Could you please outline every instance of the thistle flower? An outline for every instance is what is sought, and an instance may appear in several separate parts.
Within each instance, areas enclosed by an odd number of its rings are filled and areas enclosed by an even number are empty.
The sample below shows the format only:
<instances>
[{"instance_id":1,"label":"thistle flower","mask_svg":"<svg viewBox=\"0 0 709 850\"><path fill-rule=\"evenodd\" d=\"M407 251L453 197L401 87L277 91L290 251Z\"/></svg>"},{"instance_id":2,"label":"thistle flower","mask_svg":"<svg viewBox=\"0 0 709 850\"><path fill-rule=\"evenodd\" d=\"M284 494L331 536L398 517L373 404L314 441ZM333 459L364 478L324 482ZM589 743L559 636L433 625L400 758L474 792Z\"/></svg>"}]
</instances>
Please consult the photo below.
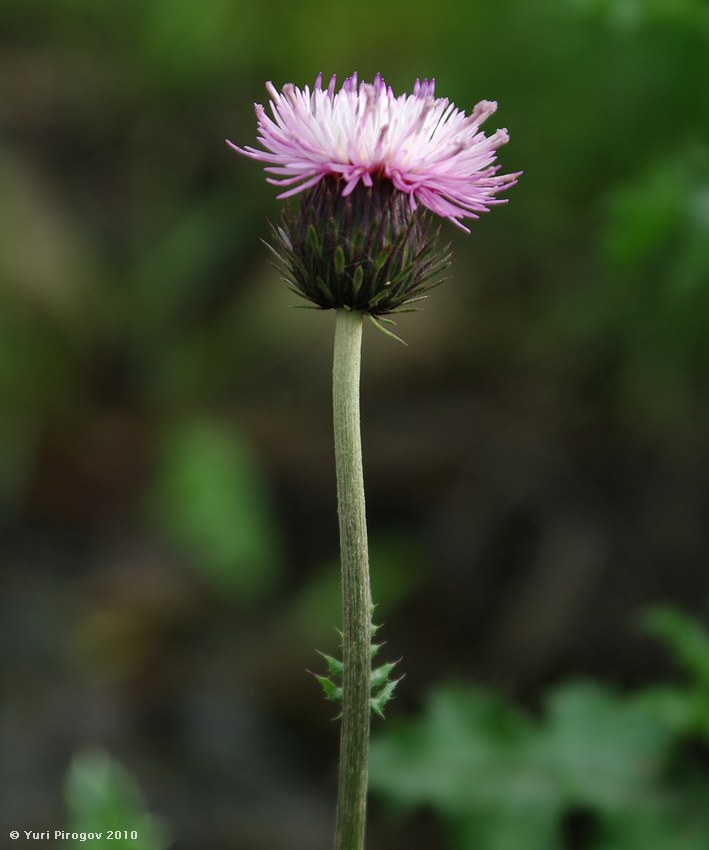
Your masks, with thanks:
<instances>
[{"instance_id":1,"label":"thistle flower","mask_svg":"<svg viewBox=\"0 0 709 850\"><path fill-rule=\"evenodd\" d=\"M355 73L337 90L334 75L324 90L320 74L312 91L287 84L279 93L270 81L266 86L270 99L271 118L261 104L255 104L261 149L227 143L242 155L266 163L267 181L281 188L281 200L302 193L299 214L286 210L281 227L274 228L274 250L286 281L301 295L323 308L346 307L374 315L386 314L422 297L448 262L448 256L435 250L437 231L432 229L433 216L441 216L469 233L465 221L504 201L494 196L515 184L519 174L499 175L494 152L510 138L504 128L487 137L479 127L497 108L493 101L480 101L469 116L446 99L434 97L435 80L416 81L413 94L396 96L378 73L372 83L359 83Z\"/></svg>"},{"instance_id":2,"label":"thistle flower","mask_svg":"<svg viewBox=\"0 0 709 850\"><path fill-rule=\"evenodd\" d=\"M417 80L412 94L397 97L378 74L371 84L359 83L354 73L337 92L335 76L324 90L320 74L312 91L287 84L280 93L268 82L272 118L260 104L255 105L261 149L230 144L237 152L265 163L269 181L282 189L279 199L299 195L299 206L287 205L280 225L273 227L273 253L290 288L323 309L336 308L333 366L333 417L343 604L342 661L325 655L330 676L317 676L328 698L342 701L339 776L335 850L364 850L370 713L381 714L400 680L390 678L394 662L371 668L379 645L372 643L372 615L359 409L359 389L363 314L367 314L384 332L381 316L405 308L438 282L450 256L436 249L437 229L432 227L436 216L448 219L469 233L465 221L501 202L495 194L514 185L519 174L499 175L494 152L509 140L505 129L487 137L479 127L497 108L493 102L481 101L469 116L444 99L434 98L435 81Z\"/></svg>"}]
</instances>

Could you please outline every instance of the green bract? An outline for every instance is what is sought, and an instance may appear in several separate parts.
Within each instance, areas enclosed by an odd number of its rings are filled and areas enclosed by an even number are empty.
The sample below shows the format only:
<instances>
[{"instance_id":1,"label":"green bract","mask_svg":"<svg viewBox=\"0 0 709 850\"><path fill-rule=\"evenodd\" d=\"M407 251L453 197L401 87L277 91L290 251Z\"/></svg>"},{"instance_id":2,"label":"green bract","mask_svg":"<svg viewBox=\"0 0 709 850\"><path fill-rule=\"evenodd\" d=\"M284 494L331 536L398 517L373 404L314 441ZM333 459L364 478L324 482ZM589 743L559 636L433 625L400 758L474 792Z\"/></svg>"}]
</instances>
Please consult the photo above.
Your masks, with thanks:
<instances>
[{"instance_id":1,"label":"green bract","mask_svg":"<svg viewBox=\"0 0 709 850\"><path fill-rule=\"evenodd\" d=\"M381 316L403 309L424 297L427 291L442 281L441 274L450 262L450 253L437 248L438 227L433 227L431 212L422 207L412 210L408 196L396 191L387 181L376 181L370 189L360 185L343 198L339 178L328 177L284 208L281 225L272 227L273 243L271 247L276 258L276 266L292 290L322 309L347 308L374 316Z\"/></svg>"}]
</instances>

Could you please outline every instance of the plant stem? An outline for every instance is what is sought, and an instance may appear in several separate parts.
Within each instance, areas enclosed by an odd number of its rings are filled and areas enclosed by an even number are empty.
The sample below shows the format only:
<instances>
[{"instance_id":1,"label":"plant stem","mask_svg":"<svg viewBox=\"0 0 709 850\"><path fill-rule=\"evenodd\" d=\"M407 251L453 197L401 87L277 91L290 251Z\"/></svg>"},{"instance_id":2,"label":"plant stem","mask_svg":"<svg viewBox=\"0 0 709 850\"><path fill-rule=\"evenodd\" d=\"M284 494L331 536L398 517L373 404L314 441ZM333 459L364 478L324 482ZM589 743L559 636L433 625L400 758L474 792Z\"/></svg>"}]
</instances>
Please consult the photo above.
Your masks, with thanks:
<instances>
[{"instance_id":1,"label":"plant stem","mask_svg":"<svg viewBox=\"0 0 709 850\"><path fill-rule=\"evenodd\" d=\"M365 830L370 712L371 634L371 603L360 426L359 391L362 329L362 313L338 308L336 320L333 371L333 410L341 558L343 605L343 687L338 799L335 850L363 850Z\"/></svg>"}]
</instances>

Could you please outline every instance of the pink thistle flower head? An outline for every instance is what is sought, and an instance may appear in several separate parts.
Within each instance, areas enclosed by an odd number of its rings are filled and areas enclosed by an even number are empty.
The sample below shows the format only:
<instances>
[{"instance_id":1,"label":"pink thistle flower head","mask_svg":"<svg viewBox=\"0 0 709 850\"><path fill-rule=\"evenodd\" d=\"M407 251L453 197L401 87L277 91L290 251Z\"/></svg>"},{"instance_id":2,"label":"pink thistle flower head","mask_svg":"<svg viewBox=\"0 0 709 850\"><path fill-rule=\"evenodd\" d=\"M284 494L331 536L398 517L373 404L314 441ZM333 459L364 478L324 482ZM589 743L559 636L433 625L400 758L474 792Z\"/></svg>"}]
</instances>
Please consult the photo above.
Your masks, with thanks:
<instances>
[{"instance_id":1,"label":"pink thistle flower head","mask_svg":"<svg viewBox=\"0 0 709 850\"><path fill-rule=\"evenodd\" d=\"M496 102L481 100L468 115L444 98L435 98L435 80L416 80L412 94L397 96L378 74L372 83L358 83L356 72L337 91L334 75L325 89L320 74L313 89L286 84L279 93L270 81L266 86L270 96L271 117L262 105L256 104L259 138L264 150L227 143L240 153L267 164L268 180L283 190L278 197L286 198L313 187L327 176L339 177L342 196L349 196L359 183L370 188L376 180L389 181L396 190L406 195L412 210L420 204L468 231L463 219L475 218L492 205L506 202L494 196L516 184L519 173L499 175L495 162L497 149L510 140L506 129L499 129L488 137L479 128L497 109Z\"/></svg>"},{"instance_id":2,"label":"pink thistle flower head","mask_svg":"<svg viewBox=\"0 0 709 850\"><path fill-rule=\"evenodd\" d=\"M509 140L506 129L487 137L479 127L496 110L496 103L482 100L468 116L445 99L435 97L435 80L416 81L412 94L396 96L378 74L371 83L359 83L355 73L337 90L334 75L325 89L320 74L313 89L286 84L280 93L269 81L266 86L270 96L270 115L261 104L255 104L261 148L227 143L239 153L266 164L269 182L281 188L279 198L299 197L297 211L287 204L281 225L273 228L273 249L279 270L293 290L324 309L344 307L377 316L388 314L424 297L427 290L438 283L451 255L436 250L437 230L431 230L435 216L446 218L468 233L465 221L504 201L495 195L515 184L519 174L499 175L495 151Z\"/></svg>"}]
</instances>

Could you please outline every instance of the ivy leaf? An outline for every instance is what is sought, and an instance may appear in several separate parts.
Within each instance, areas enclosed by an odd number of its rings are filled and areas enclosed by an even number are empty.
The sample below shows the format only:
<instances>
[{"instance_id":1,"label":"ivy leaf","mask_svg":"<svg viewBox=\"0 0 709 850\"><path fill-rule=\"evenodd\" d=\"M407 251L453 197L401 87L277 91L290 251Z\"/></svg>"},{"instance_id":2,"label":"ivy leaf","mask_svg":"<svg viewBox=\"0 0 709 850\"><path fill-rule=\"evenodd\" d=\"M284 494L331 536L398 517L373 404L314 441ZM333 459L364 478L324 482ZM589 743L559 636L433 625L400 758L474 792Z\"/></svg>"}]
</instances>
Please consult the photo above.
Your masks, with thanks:
<instances>
[{"instance_id":1,"label":"ivy leaf","mask_svg":"<svg viewBox=\"0 0 709 850\"><path fill-rule=\"evenodd\" d=\"M147 811L139 789L132 778L121 765L105 752L99 750L81 752L73 758L64 785L64 794L68 811L68 830L78 832L98 832L104 835L91 846L113 848L129 847L133 850L165 850L169 845L166 829L156 817ZM107 831L121 828L137 832L137 839L106 840ZM85 846L77 842L76 847Z\"/></svg>"},{"instance_id":2,"label":"ivy leaf","mask_svg":"<svg viewBox=\"0 0 709 850\"><path fill-rule=\"evenodd\" d=\"M704 625L678 611L667 608L656 608L650 610L643 619L647 631L662 638L668 645L678 663L682 665L690 675L704 685L709 685L709 632Z\"/></svg>"},{"instance_id":3,"label":"ivy leaf","mask_svg":"<svg viewBox=\"0 0 709 850\"><path fill-rule=\"evenodd\" d=\"M611 812L651 802L656 794L656 784L665 760L670 739L668 729L639 701L620 697L593 682L569 684L552 692L547 702L547 716L537 744L541 761L556 778L569 804Z\"/></svg>"},{"instance_id":4,"label":"ivy leaf","mask_svg":"<svg viewBox=\"0 0 709 850\"><path fill-rule=\"evenodd\" d=\"M432 693L420 720L396 721L372 741L370 775L372 787L403 807L431 806L452 822L460 824L469 819L471 812L492 807L526 806L554 808L559 798L558 791L550 786L549 778L531 770L527 757L533 738L533 728L528 718L497 697L463 685L450 685Z\"/></svg>"}]
</instances>

